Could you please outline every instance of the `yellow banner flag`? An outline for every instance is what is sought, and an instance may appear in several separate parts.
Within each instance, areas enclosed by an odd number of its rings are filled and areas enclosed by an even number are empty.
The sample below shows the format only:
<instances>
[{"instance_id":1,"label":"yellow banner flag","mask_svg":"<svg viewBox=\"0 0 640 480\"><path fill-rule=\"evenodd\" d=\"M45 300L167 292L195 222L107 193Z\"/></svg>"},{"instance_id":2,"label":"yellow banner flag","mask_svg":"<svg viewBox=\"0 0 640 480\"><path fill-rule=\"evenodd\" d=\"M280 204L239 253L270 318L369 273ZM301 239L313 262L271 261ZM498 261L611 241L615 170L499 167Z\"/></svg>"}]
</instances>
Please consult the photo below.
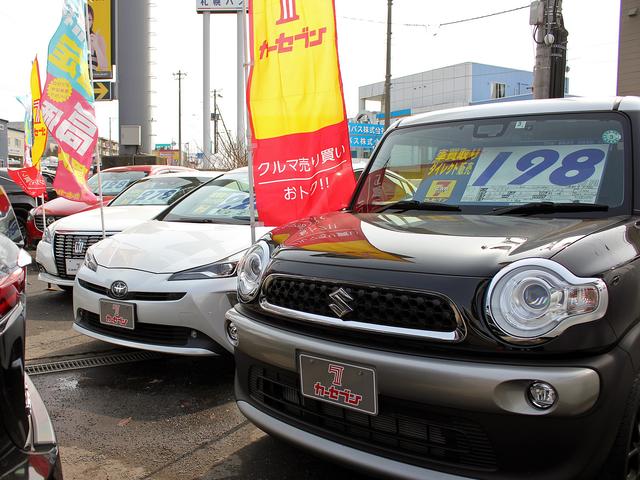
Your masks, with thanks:
<instances>
[{"instance_id":1,"label":"yellow banner flag","mask_svg":"<svg viewBox=\"0 0 640 480\"><path fill-rule=\"evenodd\" d=\"M40 170L40 161L46 149L48 134L46 126L42 117L40 105L42 92L41 87L38 61L36 57L32 64L31 81L32 113L32 128L33 134L32 157L32 165Z\"/></svg>"}]
</instances>

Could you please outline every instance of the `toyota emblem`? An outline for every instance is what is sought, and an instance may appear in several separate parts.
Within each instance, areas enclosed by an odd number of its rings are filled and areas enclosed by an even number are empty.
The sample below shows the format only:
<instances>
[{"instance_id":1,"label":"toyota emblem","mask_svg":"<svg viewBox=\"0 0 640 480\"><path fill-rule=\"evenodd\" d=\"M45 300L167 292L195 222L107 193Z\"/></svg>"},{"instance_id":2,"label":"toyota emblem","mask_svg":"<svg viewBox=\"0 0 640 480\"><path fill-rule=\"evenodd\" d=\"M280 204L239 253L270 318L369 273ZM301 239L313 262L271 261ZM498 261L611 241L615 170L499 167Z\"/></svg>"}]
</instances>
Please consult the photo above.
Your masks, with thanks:
<instances>
[{"instance_id":1,"label":"toyota emblem","mask_svg":"<svg viewBox=\"0 0 640 480\"><path fill-rule=\"evenodd\" d=\"M110 292L112 297L119 299L125 298L128 292L128 287L126 283L120 280L113 282L110 288Z\"/></svg>"}]
</instances>

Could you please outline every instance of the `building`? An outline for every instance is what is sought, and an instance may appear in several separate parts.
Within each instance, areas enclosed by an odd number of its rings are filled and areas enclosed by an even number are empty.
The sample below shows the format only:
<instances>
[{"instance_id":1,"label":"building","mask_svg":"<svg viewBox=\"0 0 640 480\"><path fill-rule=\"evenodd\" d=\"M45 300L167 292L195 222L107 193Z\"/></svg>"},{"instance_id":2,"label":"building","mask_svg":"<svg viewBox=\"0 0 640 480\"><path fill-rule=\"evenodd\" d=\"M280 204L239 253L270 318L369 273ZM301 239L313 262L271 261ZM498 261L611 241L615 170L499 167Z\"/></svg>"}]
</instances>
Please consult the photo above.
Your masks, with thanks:
<instances>
[{"instance_id":1,"label":"building","mask_svg":"<svg viewBox=\"0 0 640 480\"><path fill-rule=\"evenodd\" d=\"M0 118L0 167L3 167L7 165L8 155L8 121Z\"/></svg>"},{"instance_id":2,"label":"building","mask_svg":"<svg viewBox=\"0 0 640 480\"><path fill-rule=\"evenodd\" d=\"M97 142L98 152L100 157L107 156L111 156L118 155L119 151L119 145L117 141L116 141L101 137L99 137Z\"/></svg>"},{"instance_id":3,"label":"building","mask_svg":"<svg viewBox=\"0 0 640 480\"><path fill-rule=\"evenodd\" d=\"M621 6L619 40L618 78L617 95L640 95L640 0L621 0Z\"/></svg>"},{"instance_id":4,"label":"building","mask_svg":"<svg viewBox=\"0 0 640 480\"><path fill-rule=\"evenodd\" d=\"M15 167L19 167L23 165L24 155L24 140L25 136L24 129L24 122L8 122L7 127L8 162L5 166Z\"/></svg>"},{"instance_id":5,"label":"building","mask_svg":"<svg viewBox=\"0 0 640 480\"><path fill-rule=\"evenodd\" d=\"M391 88L391 117L396 118L430 111L491 101L528 99L532 98L533 72L471 62L458 64L406 76L393 78ZM359 87L359 112L365 112L373 110L381 111L384 104L384 81ZM380 123L385 115L379 112L375 123Z\"/></svg>"}]
</instances>

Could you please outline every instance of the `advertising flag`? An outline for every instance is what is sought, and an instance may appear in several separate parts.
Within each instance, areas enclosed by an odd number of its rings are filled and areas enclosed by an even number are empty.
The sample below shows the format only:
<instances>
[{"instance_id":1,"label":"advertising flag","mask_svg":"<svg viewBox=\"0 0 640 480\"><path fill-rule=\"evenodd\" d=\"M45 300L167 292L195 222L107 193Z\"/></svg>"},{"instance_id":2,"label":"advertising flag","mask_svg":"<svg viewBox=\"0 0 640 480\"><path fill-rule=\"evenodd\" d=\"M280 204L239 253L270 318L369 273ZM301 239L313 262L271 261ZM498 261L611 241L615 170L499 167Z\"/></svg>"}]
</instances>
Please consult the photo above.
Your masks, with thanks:
<instances>
[{"instance_id":1,"label":"advertising flag","mask_svg":"<svg viewBox=\"0 0 640 480\"><path fill-rule=\"evenodd\" d=\"M88 50L85 26L85 0L64 0L63 17L49 44L46 81L41 104L42 117L50 133L57 141L61 151L54 187L59 196L73 200L94 202L96 198L87 186L86 182L97 140L98 130L96 125L93 95L87 62Z\"/></svg>"},{"instance_id":2,"label":"advertising flag","mask_svg":"<svg viewBox=\"0 0 640 480\"><path fill-rule=\"evenodd\" d=\"M349 136L344 103L338 56L334 0L250 0L249 7L251 69L247 91L250 122L253 134L254 181L257 205L261 221L266 225L278 225L303 217L338 210L347 205L355 184L351 163Z\"/></svg>"},{"instance_id":3,"label":"advertising flag","mask_svg":"<svg viewBox=\"0 0 640 480\"><path fill-rule=\"evenodd\" d=\"M9 175L21 188L26 194L32 197L38 197L44 195L46 192L46 184L44 178L41 174L36 166L33 166L14 170L10 169L7 170Z\"/></svg>"},{"instance_id":4,"label":"advertising flag","mask_svg":"<svg viewBox=\"0 0 640 480\"><path fill-rule=\"evenodd\" d=\"M38 60L37 55L32 65L31 80L30 79L31 90L32 112L32 125L33 143L31 151L31 159L32 163L36 168L40 169L40 161L46 149L47 139L48 135L46 126L42 118L40 106L42 89L41 85Z\"/></svg>"}]
</instances>

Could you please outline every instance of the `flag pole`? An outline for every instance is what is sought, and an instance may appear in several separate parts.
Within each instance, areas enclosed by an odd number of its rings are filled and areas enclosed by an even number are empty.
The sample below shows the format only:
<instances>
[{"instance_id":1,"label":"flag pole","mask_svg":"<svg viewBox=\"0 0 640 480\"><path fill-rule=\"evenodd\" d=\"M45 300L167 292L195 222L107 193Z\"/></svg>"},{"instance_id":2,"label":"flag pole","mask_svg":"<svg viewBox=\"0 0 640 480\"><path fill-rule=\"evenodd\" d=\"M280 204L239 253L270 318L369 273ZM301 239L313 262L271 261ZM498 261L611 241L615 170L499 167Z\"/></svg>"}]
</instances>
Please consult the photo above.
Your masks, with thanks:
<instances>
[{"instance_id":1,"label":"flag pole","mask_svg":"<svg viewBox=\"0 0 640 480\"><path fill-rule=\"evenodd\" d=\"M243 3L242 12L242 43L244 74L243 85L238 85L238 88L243 88L245 92L245 104L242 112L237 112L246 116L246 143L248 164L249 184L249 204L250 220L251 242L253 245L256 241L256 237L255 198L253 172L253 161L251 123L248 118L247 103L247 85L249 73L251 56L247 54L247 49L252 48L252 45L248 45L246 31L247 33L247 11Z\"/></svg>"},{"instance_id":2,"label":"flag pole","mask_svg":"<svg viewBox=\"0 0 640 480\"><path fill-rule=\"evenodd\" d=\"M95 153L97 169L96 175L98 176L98 183L99 203L101 223L102 238L105 239L106 237L104 217L104 203L101 176L101 159L99 149L99 134L96 142ZM91 59L91 37L88 30L86 32L89 56L88 61L91 90L93 93L93 65ZM84 4L85 22L85 26L88 13L88 2L85 0ZM94 94L94 102L95 100L95 92Z\"/></svg>"}]
</instances>

